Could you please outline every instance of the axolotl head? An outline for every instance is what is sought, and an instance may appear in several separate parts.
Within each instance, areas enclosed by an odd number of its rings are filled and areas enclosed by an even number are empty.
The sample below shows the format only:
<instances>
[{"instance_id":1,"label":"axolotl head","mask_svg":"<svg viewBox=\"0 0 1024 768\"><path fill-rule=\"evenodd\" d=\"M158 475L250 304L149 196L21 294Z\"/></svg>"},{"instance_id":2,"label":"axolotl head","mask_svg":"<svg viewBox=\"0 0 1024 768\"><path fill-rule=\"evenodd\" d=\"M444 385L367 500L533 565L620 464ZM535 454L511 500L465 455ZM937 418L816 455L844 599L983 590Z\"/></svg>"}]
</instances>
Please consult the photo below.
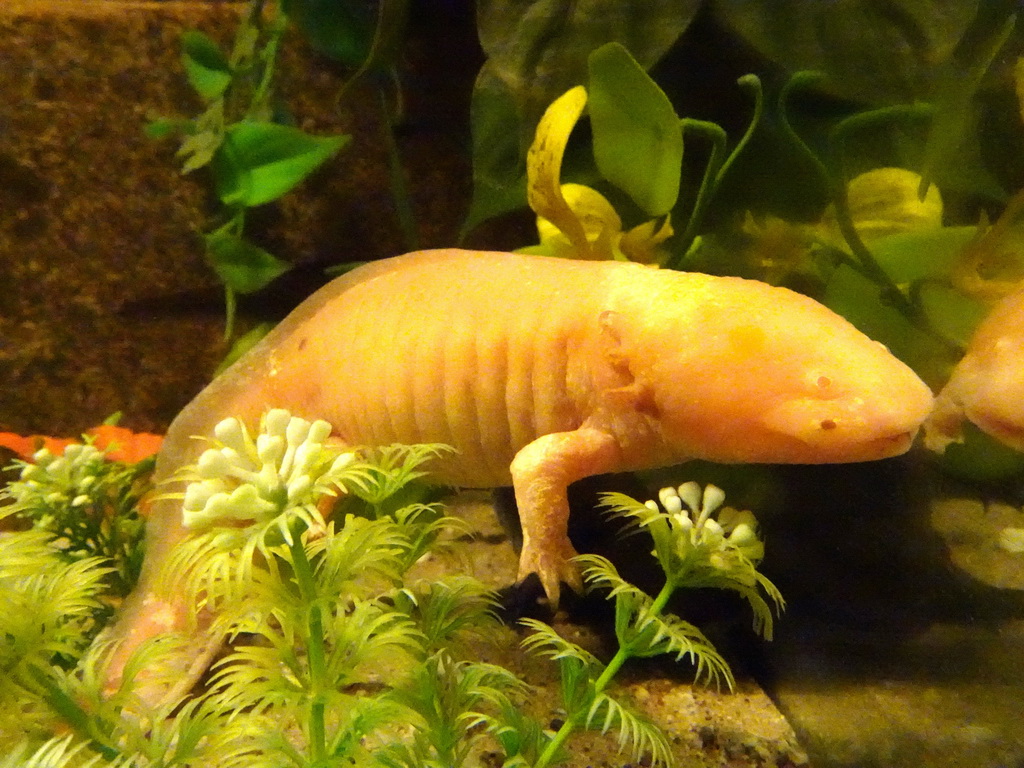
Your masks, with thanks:
<instances>
[{"instance_id":1,"label":"axolotl head","mask_svg":"<svg viewBox=\"0 0 1024 768\"><path fill-rule=\"evenodd\" d=\"M926 446L941 451L949 443L960 439L962 422L965 418L993 437L1018 450L1024 451L1024 288L1002 299L976 329L963 358L956 366L948 382L939 394L934 413L926 425Z\"/></svg>"},{"instance_id":2,"label":"axolotl head","mask_svg":"<svg viewBox=\"0 0 1024 768\"><path fill-rule=\"evenodd\" d=\"M666 446L679 457L689 456L722 462L831 463L874 460L903 453L911 446L915 433L932 408L933 394L912 370L837 314L811 299L792 291L744 279L653 271L646 309L634 308L632 323L624 317L618 337L635 378L648 393L648 410L659 426Z\"/></svg>"}]
</instances>

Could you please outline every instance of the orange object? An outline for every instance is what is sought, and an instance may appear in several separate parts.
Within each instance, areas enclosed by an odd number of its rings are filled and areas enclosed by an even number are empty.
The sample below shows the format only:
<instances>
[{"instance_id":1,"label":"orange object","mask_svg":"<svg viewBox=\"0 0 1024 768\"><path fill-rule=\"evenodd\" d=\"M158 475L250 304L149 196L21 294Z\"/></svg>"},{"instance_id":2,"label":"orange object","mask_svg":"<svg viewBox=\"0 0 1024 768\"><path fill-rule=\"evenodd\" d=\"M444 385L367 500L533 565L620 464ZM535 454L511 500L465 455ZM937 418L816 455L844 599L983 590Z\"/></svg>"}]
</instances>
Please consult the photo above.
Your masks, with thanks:
<instances>
[{"instance_id":1,"label":"orange object","mask_svg":"<svg viewBox=\"0 0 1024 768\"><path fill-rule=\"evenodd\" d=\"M151 433L135 432L129 429L112 425L101 425L90 429L85 433L95 437L94 444L99 450L106 451L106 455L110 460L128 463L136 463L157 453L163 441L163 436ZM30 460L39 449L45 448L55 455L60 455L68 445L82 443L81 439L67 438L57 438L41 435L23 436L9 432L2 432L0 436L0 447L8 448L25 460Z\"/></svg>"}]
</instances>

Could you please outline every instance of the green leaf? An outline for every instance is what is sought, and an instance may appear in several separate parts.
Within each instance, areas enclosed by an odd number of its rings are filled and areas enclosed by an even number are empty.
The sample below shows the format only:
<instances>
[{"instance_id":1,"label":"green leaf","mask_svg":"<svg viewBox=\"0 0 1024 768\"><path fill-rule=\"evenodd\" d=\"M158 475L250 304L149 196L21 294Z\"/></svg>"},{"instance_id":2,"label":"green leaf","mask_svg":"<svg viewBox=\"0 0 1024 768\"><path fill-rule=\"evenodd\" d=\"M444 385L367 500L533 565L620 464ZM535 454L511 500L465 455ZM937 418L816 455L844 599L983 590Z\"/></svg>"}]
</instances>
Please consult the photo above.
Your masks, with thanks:
<instances>
[{"instance_id":1,"label":"green leaf","mask_svg":"<svg viewBox=\"0 0 1024 768\"><path fill-rule=\"evenodd\" d=\"M215 231L205 237L207 255L211 265L223 283L231 289L240 294L247 294L257 291L289 269L291 265L238 236L221 231Z\"/></svg>"},{"instance_id":2,"label":"green leaf","mask_svg":"<svg viewBox=\"0 0 1024 768\"><path fill-rule=\"evenodd\" d=\"M232 72L229 62L217 44L205 34L196 30L188 30L182 34L182 60L189 83L204 100L211 101L222 95L232 80Z\"/></svg>"},{"instance_id":3,"label":"green leaf","mask_svg":"<svg viewBox=\"0 0 1024 768\"><path fill-rule=\"evenodd\" d=\"M560 0L477 0L476 9L480 42L488 57L474 86L472 113L474 153L474 198L462 236L483 220L525 205L525 158L539 120L547 106L566 90L587 80L587 56L604 43L619 42L626 46L644 69L655 65L686 29L701 5L700 0L680 0L670 3L644 3L624 4L618 0L579 0L571 4Z\"/></svg>"},{"instance_id":4,"label":"green leaf","mask_svg":"<svg viewBox=\"0 0 1024 768\"><path fill-rule=\"evenodd\" d=\"M315 137L293 127L261 122L241 122L230 127L223 143L213 158L212 164L218 196L226 205L258 206L282 196L349 142L350 136Z\"/></svg>"},{"instance_id":5,"label":"green leaf","mask_svg":"<svg viewBox=\"0 0 1024 768\"><path fill-rule=\"evenodd\" d=\"M946 285L937 283L930 283L922 286L920 293L920 304L931 326L940 334L964 347L968 344L976 327L992 308L980 300L969 297Z\"/></svg>"},{"instance_id":6,"label":"green leaf","mask_svg":"<svg viewBox=\"0 0 1024 768\"><path fill-rule=\"evenodd\" d=\"M975 97L984 77L997 53L1002 49L1014 28L1016 19L1014 15L992 18L990 13L988 18L981 17L983 30L975 27L975 36L981 40L962 47L940 67L930 99L936 106L936 112L925 148L922 171L923 185L933 181L945 181L943 170L951 168L950 175L963 175L962 167L967 166L978 176L978 190L1000 199L1002 195L997 182L978 162L977 146ZM964 157L977 161L973 164L964 162Z\"/></svg>"},{"instance_id":7,"label":"green leaf","mask_svg":"<svg viewBox=\"0 0 1024 768\"><path fill-rule=\"evenodd\" d=\"M911 103L928 93L935 64L946 59L967 31L979 10L980 0L887 0L883 4L872 0L750 0L746 2L720 2L711 4L719 21L737 33L763 55L790 71L817 70L829 75L825 87L843 97L875 104Z\"/></svg>"},{"instance_id":8,"label":"green leaf","mask_svg":"<svg viewBox=\"0 0 1024 768\"><path fill-rule=\"evenodd\" d=\"M517 127L519 122L513 94L503 83L482 71L473 92L470 114L472 130L473 160L473 195L469 212L460 234L463 238L483 221L527 205L527 177L525 152L521 149Z\"/></svg>"},{"instance_id":9,"label":"green leaf","mask_svg":"<svg viewBox=\"0 0 1024 768\"><path fill-rule=\"evenodd\" d=\"M588 55L593 51L608 42L619 42L628 48L644 69L653 66L687 28L701 5L700 0L679 0L669 3L624 3L619 0L581 0L571 3L559 0L477 0L477 23L481 45L488 57L483 70L504 84L513 95L517 112L522 118L520 137L524 147L528 145L539 117L550 102L570 88L585 81Z\"/></svg>"},{"instance_id":10,"label":"green leaf","mask_svg":"<svg viewBox=\"0 0 1024 768\"><path fill-rule=\"evenodd\" d=\"M679 119L668 98L622 45L610 43L594 51L589 58L589 109L593 134L594 156L600 171L605 178L627 193L649 216L660 216L670 212L678 197L683 149L682 131Z\"/></svg>"},{"instance_id":11,"label":"green leaf","mask_svg":"<svg viewBox=\"0 0 1024 768\"><path fill-rule=\"evenodd\" d=\"M284 6L285 11L303 33L309 42L318 52L349 66L357 66L365 60L370 52L374 37L375 23L371 4L357 0L289 0Z\"/></svg>"},{"instance_id":12,"label":"green leaf","mask_svg":"<svg viewBox=\"0 0 1024 768\"><path fill-rule=\"evenodd\" d=\"M894 283L902 285L930 278L944 278L948 275L967 244L978 236L978 228L972 226L929 229L886 236L871 242L871 251L877 262L885 271Z\"/></svg>"}]
</instances>

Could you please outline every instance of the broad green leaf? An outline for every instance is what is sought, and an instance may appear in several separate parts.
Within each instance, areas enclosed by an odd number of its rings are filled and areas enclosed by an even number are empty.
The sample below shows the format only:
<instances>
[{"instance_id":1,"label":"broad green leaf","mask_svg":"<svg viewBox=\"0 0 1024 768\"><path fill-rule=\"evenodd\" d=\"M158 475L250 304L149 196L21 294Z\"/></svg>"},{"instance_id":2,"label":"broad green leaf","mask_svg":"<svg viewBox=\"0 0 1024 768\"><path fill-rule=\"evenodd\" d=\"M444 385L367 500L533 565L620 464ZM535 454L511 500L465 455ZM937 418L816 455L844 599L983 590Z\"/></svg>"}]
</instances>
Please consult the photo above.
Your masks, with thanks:
<instances>
[{"instance_id":1,"label":"broad green leaf","mask_svg":"<svg viewBox=\"0 0 1024 768\"><path fill-rule=\"evenodd\" d=\"M870 242L870 248L876 260L894 282L902 285L928 278L943 278L948 276L965 246L977 236L977 228L972 226L948 227L904 233L883 237Z\"/></svg>"},{"instance_id":2,"label":"broad green leaf","mask_svg":"<svg viewBox=\"0 0 1024 768\"><path fill-rule=\"evenodd\" d=\"M371 4L358 0L289 0L284 4L285 11L307 38L315 50L349 66L358 66L368 57L373 42L375 22Z\"/></svg>"},{"instance_id":3,"label":"broad green leaf","mask_svg":"<svg viewBox=\"0 0 1024 768\"><path fill-rule=\"evenodd\" d=\"M947 285L939 283L927 283L922 286L920 293L921 306L932 328L947 338L963 347L967 346L975 329L991 308L988 304L965 295Z\"/></svg>"},{"instance_id":4,"label":"broad green leaf","mask_svg":"<svg viewBox=\"0 0 1024 768\"><path fill-rule=\"evenodd\" d=\"M714 2L714 13L724 25L733 29L760 53L790 71L817 70L829 75L825 86L840 96L873 104L912 103L928 94L935 64L946 60L961 40L979 12L980 0L837 0L750 0L743 2Z\"/></svg>"},{"instance_id":5,"label":"broad green leaf","mask_svg":"<svg viewBox=\"0 0 1024 768\"><path fill-rule=\"evenodd\" d=\"M594 51L589 58L589 104L595 161L603 176L628 194L650 216L661 216L672 210L678 196L683 152L682 130L679 119L668 98L622 45L610 43Z\"/></svg>"},{"instance_id":6,"label":"broad green leaf","mask_svg":"<svg viewBox=\"0 0 1024 768\"><path fill-rule=\"evenodd\" d=\"M525 152L520 146L517 115L513 95L502 82L482 72L472 94L471 110L473 169L473 194L469 212L461 232L463 238L483 221L525 206L527 202L527 178Z\"/></svg>"},{"instance_id":7,"label":"broad green leaf","mask_svg":"<svg viewBox=\"0 0 1024 768\"><path fill-rule=\"evenodd\" d=\"M211 101L222 95L230 83L232 76L230 64L218 45L204 33L196 30L189 30L182 34L182 60L189 83L204 100Z\"/></svg>"},{"instance_id":8,"label":"broad green leaf","mask_svg":"<svg viewBox=\"0 0 1024 768\"><path fill-rule=\"evenodd\" d=\"M579 0L569 3L564 0L477 0L477 23L481 44L488 58L484 68L505 85L513 96L518 114L522 117L520 140L525 149L532 137L534 127L547 105L567 89L586 81L587 58L592 51L609 42L618 42L624 45L645 69L658 61L686 29L701 5L700 0L676 0L672 2L626 3L619 0Z\"/></svg>"},{"instance_id":9,"label":"broad green leaf","mask_svg":"<svg viewBox=\"0 0 1024 768\"><path fill-rule=\"evenodd\" d=\"M997 199L1001 196L998 182L981 166L977 151L968 146L977 147L975 96L995 56L1003 47L1013 30L1016 20L1015 16L993 18L990 14L981 18L981 29L975 32L982 42L966 46L966 50L959 50L939 67L935 83L928 98L937 108L925 147L922 172L922 185L933 182L943 183L964 175L962 169L966 164L978 177L979 190L968 187L965 191L995 192ZM967 165L961 158L965 155L976 162ZM953 169L948 178L942 172L946 169Z\"/></svg>"},{"instance_id":10,"label":"broad green leaf","mask_svg":"<svg viewBox=\"0 0 1024 768\"><path fill-rule=\"evenodd\" d=\"M525 204L525 157L539 119L549 104L562 93L587 80L587 58L593 50L608 42L622 42L645 69L654 65L684 32L701 5L700 0L679 0L669 3L624 3L619 0L579 0L571 4L560 0L478 0L476 5L477 23L481 43L487 58L474 87L472 113L474 157L474 198L463 234L487 218L512 210Z\"/></svg>"},{"instance_id":11,"label":"broad green leaf","mask_svg":"<svg viewBox=\"0 0 1024 768\"><path fill-rule=\"evenodd\" d=\"M350 141L350 136L314 137L296 128L270 123L244 122L230 127L223 143L214 157L212 165L218 196L227 205L257 206L275 199L286 193Z\"/></svg>"},{"instance_id":12,"label":"broad green leaf","mask_svg":"<svg viewBox=\"0 0 1024 768\"><path fill-rule=\"evenodd\" d=\"M259 290L289 269L291 265L279 259L267 251L235 235L221 231L215 231L205 237L207 256L212 267L225 285L239 294L247 294Z\"/></svg>"}]
</instances>

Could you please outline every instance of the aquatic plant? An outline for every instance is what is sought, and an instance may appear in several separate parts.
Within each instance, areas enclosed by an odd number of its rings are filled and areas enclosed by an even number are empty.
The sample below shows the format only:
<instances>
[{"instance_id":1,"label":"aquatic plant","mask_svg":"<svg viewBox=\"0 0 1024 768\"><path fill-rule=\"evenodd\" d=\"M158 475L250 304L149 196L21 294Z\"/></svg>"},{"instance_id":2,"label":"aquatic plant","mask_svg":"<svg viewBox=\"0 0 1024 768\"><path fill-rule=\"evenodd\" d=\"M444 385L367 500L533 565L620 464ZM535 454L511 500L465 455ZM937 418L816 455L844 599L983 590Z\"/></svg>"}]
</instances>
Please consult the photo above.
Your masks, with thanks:
<instances>
[{"instance_id":1,"label":"aquatic plant","mask_svg":"<svg viewBox=\"0 0 1024 768\"><path fill-rule=\"evenodd\" d=\"M215 226L203 235L207 260L224 285L227 309L226 339L233 338L236 296L256 292L289 269L291 265L245 237L248 210L272 202L288 192L348 144L350 135L314 136L294 125L275 86L280 52L289 29L296 26L319 52L357 69L344 88L368 73L385 71L392 67L397 42L404 27L408 0L385 0L377 5L375 21L364 3L345 0L329 4L310 0L250 0L228 52L202 31L188 30L182 36L182 60L187 80L204 105L204 111L192 119L161 118L150 123L146 131L155 138L179 135L183 174L208 167L221 208L215 215ZM402 223L407 237L415 235L409 207L400 184L401 172L392 174ZM389 129L394 119L382 90L381 105ZM389 144L395 169L400 168L393 140ZM252 338L240 340L243 346L252 343Z\"/></svg>"},{"instance_id":2,"label":"aquatic plant","mask_svg":"<svg viewBox=\"0 0 1024 768\"><path fill-rule=\"evenodd\" d=\"M25 519L39 532L47 537L54 549L68 561L99 561L107 571L105 582L111 596L125 597L137 581L143 556L142 541L144 523L140 515L141 500L151 487L149 480L155 461L153 454L160 441L147 434L136 440L135 433L110 425L86 433L81 442L49 440L26 459L18 459L6 469L19 475L0 489L0 502L9 502L0 509L1 515ZM6 444L27 448L25 442L34 439L7 437Z\"/></svg>"},{"instance_id":3,"label":"aquatic plant","mask_svg":"<svg viewBox=\"0 0 1024 768\"><path fill-rule=\"evenodd\" d=\"M377 453L349 452L329 444L329 427L272 410L254 437L235 419L222 422L210 447L189 471L184 510L195 535L183 544L167 574L193 607L216 615L211 631L234 639L197 694L181 693L153 706L138 697L141 685L174 684L175 657L195 652L189 637L166 636L143 645L130 661L118 689L104 691L105 645L87 645L101 623L108 569L98 557L69 562L54 539L40 528L0 537L1 615L0 739L11 748L0 766L313 766L336 764L368 766L462 766L478 764L482 750L499 750L505 766L549 766L563 761L565 741L581 727L614 733L622 749L663 764L671 761L671 749L656 725L610 694L608 685L628 659L666 653L695 662L698 677L732 686L728 665L697 628L664 611L668 598L675 590L703 584L737 590L753 605L758 630L769 636L772 616L760 592L782 607L777 591L754 569L763 551L750 513L720 508L722 492L689 484L661 492L663 506L610 495L605 504L651 533L667 585L654 599L623 580L603 558L581 557L587 582L615 600L618 650L607 665L537 621L527 621L526 650L556 661L561 677L565 723L553 734L524 712L525 684L505 668L473 660L467 643L499 633L494 593L467 575L426 582L417 575L416 562L444 550L466 528L435 503L392 503L421 478L425 463L441 446L392 446ZM7 492L24 511L44 498L18 484ZM332 521L324 513L341 499ZM81 445L74 456L92 455Z\"/></svg>"}]
</instances>

